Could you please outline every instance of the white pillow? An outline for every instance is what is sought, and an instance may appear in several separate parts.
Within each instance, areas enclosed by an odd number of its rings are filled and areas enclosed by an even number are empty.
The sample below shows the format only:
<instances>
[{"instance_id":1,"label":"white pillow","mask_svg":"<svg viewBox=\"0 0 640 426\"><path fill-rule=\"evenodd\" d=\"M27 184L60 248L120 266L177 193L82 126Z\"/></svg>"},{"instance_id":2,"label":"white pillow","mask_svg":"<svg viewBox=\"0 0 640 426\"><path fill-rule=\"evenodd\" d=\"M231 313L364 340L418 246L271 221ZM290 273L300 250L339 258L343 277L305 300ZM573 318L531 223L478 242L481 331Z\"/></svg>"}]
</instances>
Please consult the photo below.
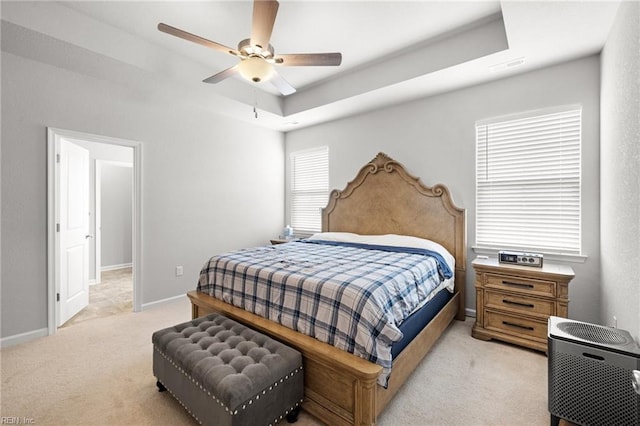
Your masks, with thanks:
<instances>
[{"instance_id":1,"label":"white pillow","mask_svg":"<svg viewBox=\"0 0 640 426\"><path fill-rule=\"evenodd\" d=\"M312 235L309 239L314 240L318 240L355 243L375 245L382 245L398 247L408 247L426 249L439 253L447 263L452 272L455 270L455 258L441 245L433 241L416 237L395 234L377 235L361 235L352 233L340 232L323 232Z\"/></svg>"},{"instance_id":2,"label":"white pillow","mask_svg":"<svg viewBox=\"0 0 640 426\"><path fill-rule=\"evenodd\" d=\"M355 242L360 235L354 233L340 232L320 232L322 233L317 233L308 238L310 240L322 240L326 241L349 242Z\"/></svg>"}]
</instances>

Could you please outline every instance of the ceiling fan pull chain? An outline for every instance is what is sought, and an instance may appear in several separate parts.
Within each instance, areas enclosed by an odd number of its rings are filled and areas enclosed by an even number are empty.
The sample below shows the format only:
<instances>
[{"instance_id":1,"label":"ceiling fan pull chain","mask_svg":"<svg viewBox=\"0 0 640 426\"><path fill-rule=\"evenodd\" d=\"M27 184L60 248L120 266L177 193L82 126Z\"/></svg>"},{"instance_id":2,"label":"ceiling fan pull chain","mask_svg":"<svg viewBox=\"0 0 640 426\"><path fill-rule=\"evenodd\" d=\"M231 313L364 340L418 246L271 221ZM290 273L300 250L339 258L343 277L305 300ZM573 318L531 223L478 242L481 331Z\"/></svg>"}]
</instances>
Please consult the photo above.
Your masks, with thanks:
<instances>
[{"instance_id":1,"label":"ceiling fan pull chain","mask_svg":"<svg viewBox=\"0 0 640 426\"><path fill-rule=\"evenodd\" d=\"M257 108L258 104L257 97L257 92L255 88L254 87L253 94L254 96L253 111L255 119L258 119L258 115Z\"/></svg>"}]
</instances>

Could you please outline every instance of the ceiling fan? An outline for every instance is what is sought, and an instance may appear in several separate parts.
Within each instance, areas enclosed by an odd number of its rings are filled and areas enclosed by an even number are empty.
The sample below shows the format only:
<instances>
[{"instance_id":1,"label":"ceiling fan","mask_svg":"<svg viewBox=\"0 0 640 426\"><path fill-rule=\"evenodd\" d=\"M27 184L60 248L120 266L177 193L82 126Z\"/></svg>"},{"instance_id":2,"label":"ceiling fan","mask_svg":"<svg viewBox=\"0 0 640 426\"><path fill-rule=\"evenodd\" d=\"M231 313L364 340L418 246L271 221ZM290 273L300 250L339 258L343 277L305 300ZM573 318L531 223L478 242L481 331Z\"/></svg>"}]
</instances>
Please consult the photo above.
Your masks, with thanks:
<instances>
[{"instance_id":1,"label":"ceiling fan","mask_svg":"<svg viewBox=\"0 0 640 426\"><path fill-rule=\"evenodd\" d=\"M253 10L252 27L250 38L240 41L237 50L160 22L157 28L162 32L238 57L241 61L236 65L211 76L203 81L207 83L217 83L235 74L239 74L246 79L255 83L269 81L284 95L289 95L297 91L274 69L274 65L281 66L337 66L341 64L342 57L341 53L316 53L282 54L276 55L273 46L269 44L279 5L278 1L272 0L254 0Z\"/></svg>"}]
</instances>

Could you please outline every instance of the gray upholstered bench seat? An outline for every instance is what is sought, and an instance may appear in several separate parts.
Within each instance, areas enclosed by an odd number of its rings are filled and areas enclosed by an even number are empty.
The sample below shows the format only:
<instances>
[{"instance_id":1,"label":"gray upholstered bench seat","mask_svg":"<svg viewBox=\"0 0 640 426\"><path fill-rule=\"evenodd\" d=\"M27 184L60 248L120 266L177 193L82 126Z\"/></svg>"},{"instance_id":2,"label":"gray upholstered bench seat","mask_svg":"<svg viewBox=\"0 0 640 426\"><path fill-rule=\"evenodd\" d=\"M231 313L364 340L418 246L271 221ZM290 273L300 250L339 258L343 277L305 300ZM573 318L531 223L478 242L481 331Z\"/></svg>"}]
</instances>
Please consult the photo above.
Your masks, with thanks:
<instances>
[{"instance_id":1,"label":"gray upholstered bench seat","mask_svg":"<svg viewBox=\"0 0 640 426\"><path fill-rule=\"evenodd\" d=\"M298 351L219 314L213 314L155 332L151 338L154 346L153 371L158 381L157 386L161 391L167 389L199 423L207 425L272 425L286 418L290 421L295 421L303 396L302 356Z\"/></svg>"}]
</instances>

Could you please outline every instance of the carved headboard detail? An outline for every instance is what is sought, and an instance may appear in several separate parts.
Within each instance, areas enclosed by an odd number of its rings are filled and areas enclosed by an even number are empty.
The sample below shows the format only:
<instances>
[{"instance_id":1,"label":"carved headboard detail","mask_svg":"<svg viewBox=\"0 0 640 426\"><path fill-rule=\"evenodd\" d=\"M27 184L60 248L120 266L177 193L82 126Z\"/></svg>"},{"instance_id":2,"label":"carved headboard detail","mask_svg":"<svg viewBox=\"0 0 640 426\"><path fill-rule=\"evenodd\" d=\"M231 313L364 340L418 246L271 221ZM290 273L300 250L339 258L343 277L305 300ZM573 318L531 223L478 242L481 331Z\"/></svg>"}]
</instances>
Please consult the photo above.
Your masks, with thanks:
<instances>
[{"instance_id":1,"label":"carved headboard detail","mask_svg":"<svg viewBox=\"0 0 640 426\"><path fill-rule=\"evenodd\" d=\"M465 210L456 206L453 202L449 190L445 185L437 184L432 187L426 186L416 177L407 172L403 165L381 152L376 157L360 169L356 177L342 190L332 190L327 207L322 210L322 231L349 232L367 235L390 234L410 235L435 241L449 250L456 260L456 285L461 284L463 290L466 265L466 219Z\"/></svg>"}]
</instances>

